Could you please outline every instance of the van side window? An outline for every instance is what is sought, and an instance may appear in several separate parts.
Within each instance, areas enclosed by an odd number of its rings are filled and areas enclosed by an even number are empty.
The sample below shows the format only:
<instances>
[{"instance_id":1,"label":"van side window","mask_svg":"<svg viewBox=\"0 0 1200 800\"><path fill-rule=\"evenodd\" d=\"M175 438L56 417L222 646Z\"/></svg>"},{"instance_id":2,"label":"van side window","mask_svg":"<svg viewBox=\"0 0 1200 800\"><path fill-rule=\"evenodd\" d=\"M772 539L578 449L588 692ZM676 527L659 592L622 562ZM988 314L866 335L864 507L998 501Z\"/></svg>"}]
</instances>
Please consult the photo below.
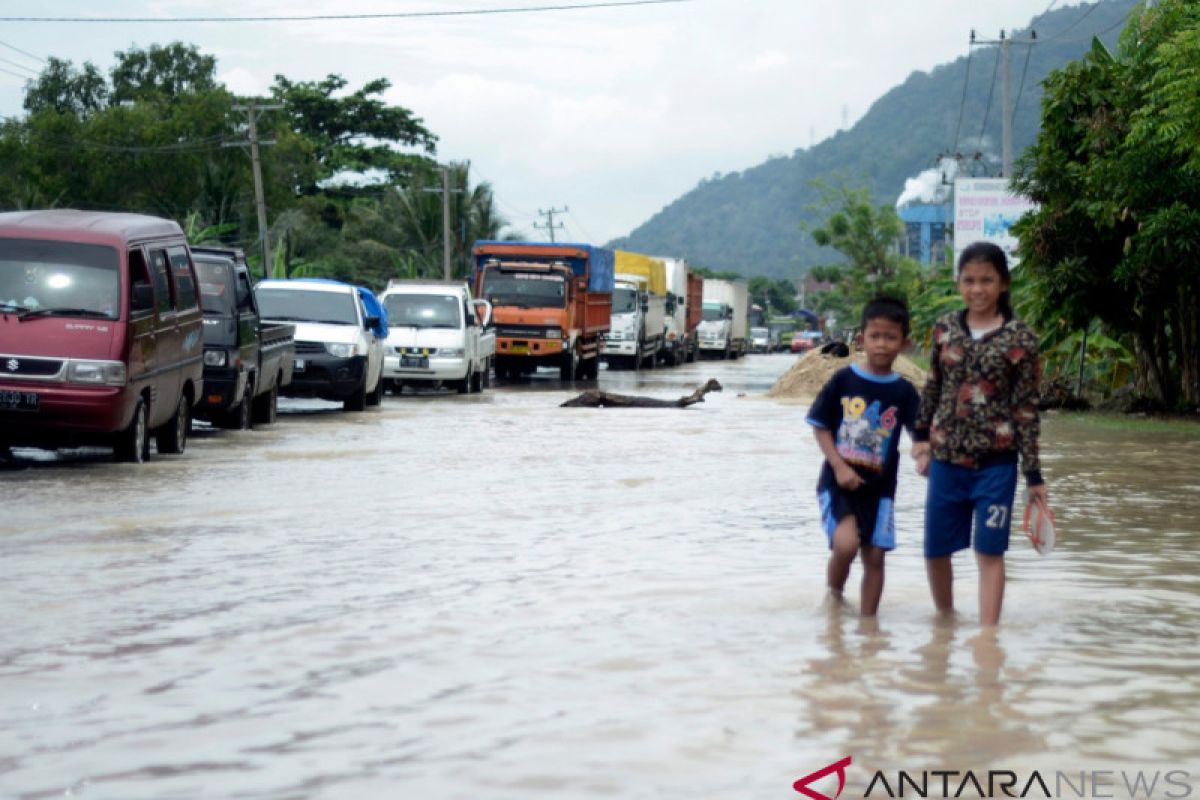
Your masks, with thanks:
<instances>
[{"instance_id":1,"label":"van side window","mask_svg":"<svg viewBox=\"0 0 1200 800\"><path fill-rule=\"evenodd\" d=\"M156 297L156 304L159 314L171 311L174 305L167 256L165 250L157 249L150 252L151 270Z\"/></svg>"},{"instance_id":2,"label":"van side window","mask_svg":"<svg viewBox=\"0 0 1200 800\"><path fill-rule=\"evenodd\" d=\"M170 248L168 252L170 259L175 288L176 308L181 311L195 309L197 305L197 296L195 282L188 254L185 248L177 246Z\"/></svg>"},{"instance_id":3,"label":"van side window","mask_svg":"<svg viewBox=\"0 0 1200 800\"><path fill-rule=\"evenodd\" d=\"M252 306L251 301L252 291L247 274L239 271L236 275L236 305L238 310L250 310Z\"/></svg>"},{"instance_id":4,"label":"van side window","mask_svg":"<svg viewBox=\"0 0 1200 800\"><path fill-rule=\"evenodd\" d=\"M128 256L130 293L130 309L133 313L153 310L154 305L151 287L151 280L143 252L138 246L129 250Z\"/></svg>"}]
</instances>

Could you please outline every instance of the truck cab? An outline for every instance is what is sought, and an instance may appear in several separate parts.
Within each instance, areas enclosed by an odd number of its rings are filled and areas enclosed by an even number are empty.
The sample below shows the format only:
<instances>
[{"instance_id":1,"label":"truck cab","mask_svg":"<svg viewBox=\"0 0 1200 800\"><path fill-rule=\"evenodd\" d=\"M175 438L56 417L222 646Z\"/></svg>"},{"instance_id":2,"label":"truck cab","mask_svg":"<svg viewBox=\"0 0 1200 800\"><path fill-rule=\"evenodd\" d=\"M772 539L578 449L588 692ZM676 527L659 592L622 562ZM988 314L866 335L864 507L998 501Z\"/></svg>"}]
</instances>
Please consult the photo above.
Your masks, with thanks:
<instances>
[{"instance_id":1,"label":"truck cab","mask_svg":"<svg viewBox=\"0 0 1200 800\"><path fill-rule=\"evenodd\" d=\"M492 308L486 300L474 300L469 287L463 282L391 280L380 299L388 313L389 331L385 344L384 363L384 383L398 394L405 385L415 386L445 384L461 393L479 392L490 382L489 373L495 353L495 331L490 327Z\"/></svg>"},{"instance_id":2,"label":"truck cab","mask_svg":"<svg viewBox=\"0 0 1200 800\"><path fill-rule=\"evenodd\" d=\"M732 339L731 333L733 312L732 307L723 302L703 302L702 318L698 327L699 347L702 354L724 359L730 358Z\"/></svg>"}]
</instances>

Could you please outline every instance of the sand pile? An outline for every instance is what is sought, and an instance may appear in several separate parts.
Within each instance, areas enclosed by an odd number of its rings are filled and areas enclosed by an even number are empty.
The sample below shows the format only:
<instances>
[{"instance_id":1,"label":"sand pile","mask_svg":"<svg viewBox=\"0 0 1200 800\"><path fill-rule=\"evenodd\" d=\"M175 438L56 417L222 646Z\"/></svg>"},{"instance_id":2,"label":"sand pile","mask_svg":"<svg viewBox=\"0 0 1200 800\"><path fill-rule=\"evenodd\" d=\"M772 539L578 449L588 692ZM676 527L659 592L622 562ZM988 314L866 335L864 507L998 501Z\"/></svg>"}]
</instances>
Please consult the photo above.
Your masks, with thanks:
<instances>
[{"instance_id":1,"label":"sand pile","mask_svg":"<svg viewBox=\"0 0 1200 800\"><path fill-rule=\"evenodd\" d=\"M767 393L767 397L783 399L810 400L814 398L830 377L839 369L855 361L862 364L865 360L865 356L862 352L845 357L825 355L814 349L802 356L775 384ZM920 389L925 382L925 371L902 354L897 359L893 368Z\"/></svg>"}]
</instances>

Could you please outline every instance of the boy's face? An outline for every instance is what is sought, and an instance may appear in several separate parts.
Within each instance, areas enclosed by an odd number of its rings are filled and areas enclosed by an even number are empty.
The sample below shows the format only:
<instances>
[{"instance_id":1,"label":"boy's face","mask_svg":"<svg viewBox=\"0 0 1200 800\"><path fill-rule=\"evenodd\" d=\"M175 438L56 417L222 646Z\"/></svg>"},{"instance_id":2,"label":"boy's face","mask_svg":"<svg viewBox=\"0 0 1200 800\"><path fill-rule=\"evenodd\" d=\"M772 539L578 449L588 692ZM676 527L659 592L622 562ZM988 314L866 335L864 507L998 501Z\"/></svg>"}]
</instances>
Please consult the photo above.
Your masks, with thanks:
<instances>
[{"instance_id":1,"label":"boy's face","mask_svg":"<svg viewBox=\"0 0 1200 800\"><path fill-rule=\"evenodd\" d=\"M896 358L908 342L901 323L882 318L876 318L867 320L863 333L863 343L869 368L874 372L882 374L889 372Z\"/></svg>"}]
</instances>

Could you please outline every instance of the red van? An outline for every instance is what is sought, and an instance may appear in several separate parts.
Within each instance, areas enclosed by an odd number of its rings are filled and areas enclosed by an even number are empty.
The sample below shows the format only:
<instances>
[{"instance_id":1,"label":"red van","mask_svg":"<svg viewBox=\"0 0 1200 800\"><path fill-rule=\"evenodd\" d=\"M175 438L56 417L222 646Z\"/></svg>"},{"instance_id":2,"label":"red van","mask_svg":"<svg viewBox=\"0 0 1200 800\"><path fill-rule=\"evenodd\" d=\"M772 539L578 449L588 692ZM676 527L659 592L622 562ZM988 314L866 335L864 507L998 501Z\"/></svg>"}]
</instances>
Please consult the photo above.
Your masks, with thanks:
<instances>
[{"instance_id":1,"label":"red van","mask_svg":"<svg viewBox=\"0 0 1200 800\"><path fill-rule=\"evenodd\" d=\"M193 405L202 395L202 317L194 265L180 227L172 221L144 215L67 210L0 213L0 449L10 446L65 447L96 444L113 445L116 460L142 462L149 456L149 434L154 431L159 453L183 453Z\"/></svg>"}]
</instances>

